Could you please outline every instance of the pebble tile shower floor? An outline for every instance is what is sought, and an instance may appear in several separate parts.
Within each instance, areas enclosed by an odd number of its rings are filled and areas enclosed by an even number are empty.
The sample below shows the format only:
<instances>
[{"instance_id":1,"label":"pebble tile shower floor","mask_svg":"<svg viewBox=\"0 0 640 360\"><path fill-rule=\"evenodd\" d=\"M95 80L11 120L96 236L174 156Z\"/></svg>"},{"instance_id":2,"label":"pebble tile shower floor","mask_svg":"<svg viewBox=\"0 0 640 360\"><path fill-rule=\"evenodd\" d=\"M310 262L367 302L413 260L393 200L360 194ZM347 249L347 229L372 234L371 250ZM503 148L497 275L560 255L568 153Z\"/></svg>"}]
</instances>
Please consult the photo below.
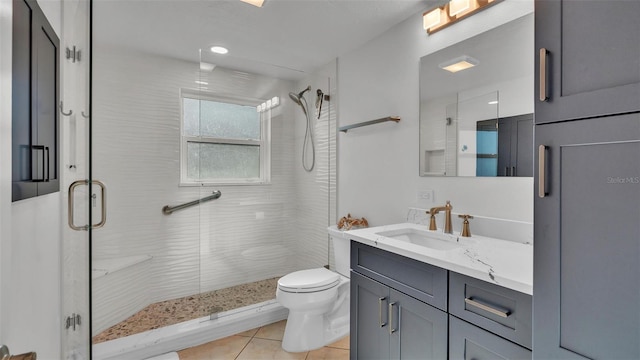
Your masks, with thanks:
<instances>
[{"instance_id":1,"label":"pebble tile shower floor","mask_svg":"<svg viewBox=\"0 0 640 360\"><path fill-rule=\"evenodd\" d=\"M160 302L152 304L125 320L107 329L101 333L93 337L94 344L103 342L186 321L192 320L218 312L231 310L269 300L274 299L279 277L264 280L209 292Z\"/></svg>"}]
</instances>

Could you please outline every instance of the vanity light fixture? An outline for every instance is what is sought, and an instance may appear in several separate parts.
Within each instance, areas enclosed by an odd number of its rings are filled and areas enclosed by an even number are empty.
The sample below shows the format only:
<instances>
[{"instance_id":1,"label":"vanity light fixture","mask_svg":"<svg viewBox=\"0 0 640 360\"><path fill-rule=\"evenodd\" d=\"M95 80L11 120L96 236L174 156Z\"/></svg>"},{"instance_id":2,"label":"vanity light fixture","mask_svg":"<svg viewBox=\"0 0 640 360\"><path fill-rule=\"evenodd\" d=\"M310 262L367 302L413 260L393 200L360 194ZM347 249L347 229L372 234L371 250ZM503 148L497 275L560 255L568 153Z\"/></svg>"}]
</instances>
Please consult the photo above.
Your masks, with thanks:
<instances>
[{"instance_id":1,"label":"vanity light fixture","mask_svg":"<svg viewBox=\"0 0 640 360\"><path fill-rule=\"evenodd\" d=\"M263 6L264 2L264 0L241 0L241 1L255 6L261 8Z\"/></svg>"},{"instance_id":2,"label":"vanity light fixture","mask_svg":"<svg viewBox=\"0 0 640 360\"><path fill-rule=\"evenodd\" d=\"M229 52L227 48L220 46L212 46L210 50L214 53L219 54L226 54Z\"/></svg>"},{"instance_id":3,"label":"vanity light fixture","mask_svg":"<svg viewBox=\"0 0 640 360\"><path fill-rule=\"evenodd\" d=\"M423 27L426 31L427 30L440 24L442 20L446 15L443 9L439 8L436 8L424 14L423 15Z\"/></svg>"},{"instance_id":4,"label":"vanity light fixture","mask_svg":"<svg viewBox=\"0 0 640 360\"><path fill-rule=\"evenodd\" d=\"M452 16L456 16L470 9L471 4L471 0L451 0L448 5L449 5L449 15Z\"/></svg>"},{"instance_id":5,"label":"vanity light fixture","mask_svg":"<svg viewBox=\"0 0 640 360\"><path fill-rule=\"evenodd\" d=\"M456 22L502 1L503 0L451 0L445 4L423 13L423 26L429 35L433 34L433 33L449 26Z\"/></svg>"},{"instance_id":6,"label":"vanity light fixture","mask_svg":"<svg viewBox=\"0 0 640 360\"><path fill-rule=\"evenodd\" d=\"M442 63L438 65L441 69L454 73L471 68L479 64L479 61L476 59L466 55L461 56Z\"/></svg>"}]
</instances>

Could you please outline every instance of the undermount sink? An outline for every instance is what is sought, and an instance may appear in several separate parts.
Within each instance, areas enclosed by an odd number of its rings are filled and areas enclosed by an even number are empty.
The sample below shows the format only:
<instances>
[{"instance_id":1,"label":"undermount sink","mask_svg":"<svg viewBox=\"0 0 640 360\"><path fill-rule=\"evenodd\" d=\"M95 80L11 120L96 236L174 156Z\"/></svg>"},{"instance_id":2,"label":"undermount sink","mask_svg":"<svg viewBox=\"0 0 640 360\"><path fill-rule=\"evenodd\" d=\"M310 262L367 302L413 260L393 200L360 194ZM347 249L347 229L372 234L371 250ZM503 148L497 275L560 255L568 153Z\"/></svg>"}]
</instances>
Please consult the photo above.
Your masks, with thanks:
<instances>
[{"instance_id":1,"label":"undermount sink","mask_svg":"<svg viewBox=\"0 0 640 360\"><path fill-rule=\"evenodd\" d=\"M456 249L462 246L458 241L456 236L420 230L411 228L392 230L378 232L375 234L410 243L431 249L444 251Z\"/></svg>"}]
</instances>

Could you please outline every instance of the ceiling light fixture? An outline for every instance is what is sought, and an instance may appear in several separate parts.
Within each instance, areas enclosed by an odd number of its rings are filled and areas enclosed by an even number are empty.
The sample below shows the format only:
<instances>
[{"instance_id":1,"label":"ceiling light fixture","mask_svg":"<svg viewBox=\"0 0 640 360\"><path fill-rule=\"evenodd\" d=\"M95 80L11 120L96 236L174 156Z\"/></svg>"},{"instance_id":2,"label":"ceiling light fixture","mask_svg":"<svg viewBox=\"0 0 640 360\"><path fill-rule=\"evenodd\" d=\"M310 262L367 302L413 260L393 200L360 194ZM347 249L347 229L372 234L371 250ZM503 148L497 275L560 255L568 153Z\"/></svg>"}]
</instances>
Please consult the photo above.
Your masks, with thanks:
<instances>
[{"instance_id":1,"label":"ceiling light fixture","mask_svg":"<svg viewBox=\"0 0 640 360\"><path fill-rule=\"evenodd\" d=\"M460 20L487 8L502 1L503 0L451 0L444 5L435 8L423 13L423 26L429 35L449 26Z\"/></svg>"},{"instance_id":2,"label":"ceiling light fixture","mask_svg":"<svg viewBox=\"0 0 640 360\"><path fill-rule=\"evenodd\" d=\"M476 59L466 55L464 55L453 59L439 64L439 67L444 70L454 73L471 68L479 64L479 61Z\"/></svg>"},{"instance_id":3,"label":"ceiling light fixture","mask_svg":"<svg viewBox=\"0 0 640 360\"><path fill-rule=\"evenodd\" d=\"M229 52L227 48L220 46L214 46L210 49L213 53L220 54L226 54Z\"/></svg>"},{"instance_id":4,"label":"ceiling light fixture","mask_svg":"<svg viewBox=\"0 0 640 360\"><path fill-rule=\"evenodd\" d=\"M260 8L261 7L263 6L264 2L264 0L240 0L242 1L249 4L253 5Z\"/></svg>"},{"instance_id":5,"label":"ceiling light fixture","mask_svg":"<svg viewBox=\"0 0 640 360\"><path fill-rule=\"evenodd\" d=\"M208 85L208 82L199 80L196 80L195 83L201 85Z\"/></svg>"},{"instance_id":6,"label":"ceiling light fixture","mask_svg":"<svg viewBox=\"0 0 640 360\"><path fill-rule=\"evenodd\" d=\"M213 71L216 65L204 62L200 62L200 70L209 72Z\"/></svg>"}]
</instances>

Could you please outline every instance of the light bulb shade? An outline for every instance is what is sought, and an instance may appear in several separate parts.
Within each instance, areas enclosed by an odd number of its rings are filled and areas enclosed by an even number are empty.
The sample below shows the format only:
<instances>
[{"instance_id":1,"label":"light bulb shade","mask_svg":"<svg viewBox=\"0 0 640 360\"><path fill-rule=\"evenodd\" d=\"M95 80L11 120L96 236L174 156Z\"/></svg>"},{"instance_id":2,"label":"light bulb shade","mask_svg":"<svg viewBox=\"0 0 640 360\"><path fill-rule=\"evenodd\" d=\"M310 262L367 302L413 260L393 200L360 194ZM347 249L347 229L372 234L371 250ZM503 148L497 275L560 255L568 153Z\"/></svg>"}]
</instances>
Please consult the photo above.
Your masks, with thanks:
<instances>
[{"instance_id":1,"label":"light bulb shade","mask_svg":"<svg viewBox=\"0 0 640 360\"><path fill-rule=\"evenodd\" d=\"M424 14L423 15L423 28L426 30L430 29L430 28L438 26L441 22L443 13L442 15L443 10L439 8L436 8Z\"/></svg>"},{"instance_id":2,"label":"light bulb shade","mask_svg":"<svg viewBox=\"0 0 640 360\"><path fill-rule=\"evenodd\" d=\"M264 0L240 0L242 1L249 4L253 5L257 7L262 7L264 2Z\"/></svg>"},{"instance_id":3,"label":"light bulb shade","mask_svg":"<svg viewBox=\"0 0 640 360\"><path fill-rule=\"evenodd\" d=\"M449 3L449 15L453 17L464 12L470 8L470 0L451 0Z\"/></svg>"}]
</instances>

